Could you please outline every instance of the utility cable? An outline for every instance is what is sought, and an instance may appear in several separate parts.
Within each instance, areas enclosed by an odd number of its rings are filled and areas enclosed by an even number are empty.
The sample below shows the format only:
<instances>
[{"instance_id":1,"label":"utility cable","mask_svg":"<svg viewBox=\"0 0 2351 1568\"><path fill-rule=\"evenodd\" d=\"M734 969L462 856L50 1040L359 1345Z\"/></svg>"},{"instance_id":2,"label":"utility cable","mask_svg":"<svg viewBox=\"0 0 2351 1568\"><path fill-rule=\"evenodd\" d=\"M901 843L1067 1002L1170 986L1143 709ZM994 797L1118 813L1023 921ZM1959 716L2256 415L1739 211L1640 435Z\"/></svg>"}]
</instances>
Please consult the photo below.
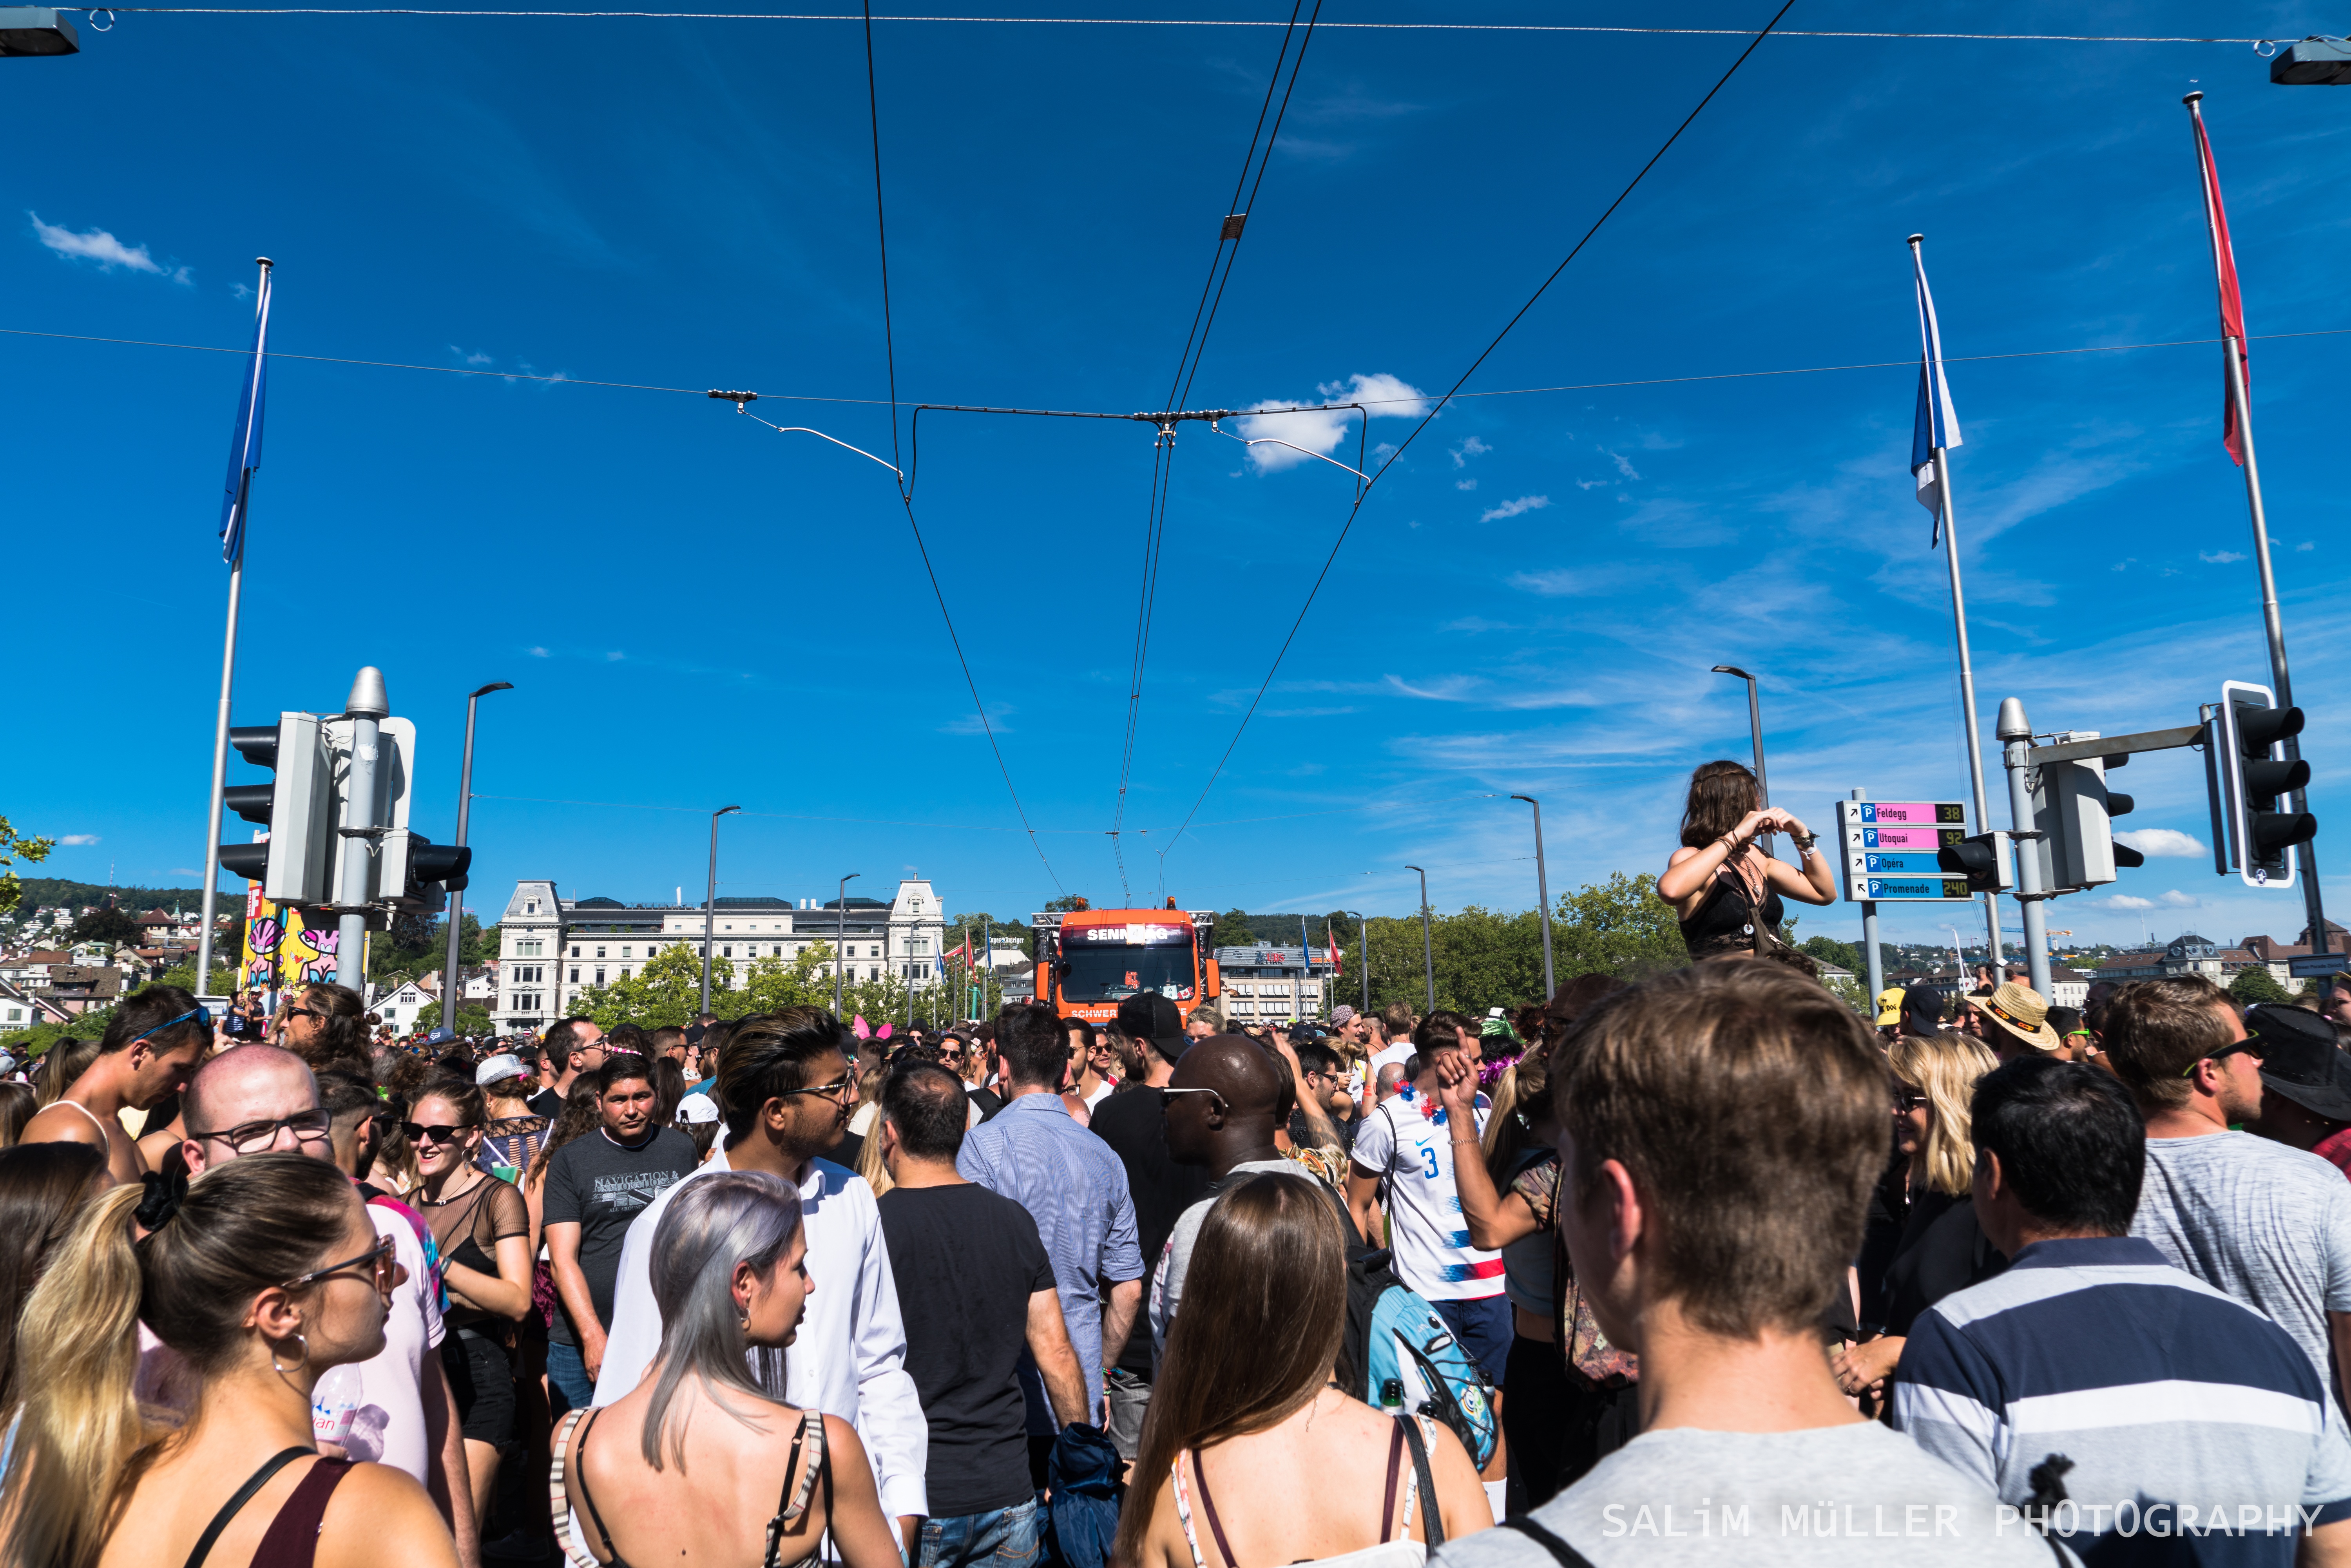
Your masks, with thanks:
<instances>
[{"instance_id":1,"label":"utility cable","mask_svg":"<svg viewBox=\"0 0 2351 1568\"><path fill-rule=\"evenodd\" d=\"M1474 360L1444 397L1434 401L1413 429L1359 488L1345 521L1264 679L1190 811L1165 847L1172 850L1213 789L1267 693L1373 489L1417 436L1509 335L1681 136L1729 81L1792 6L1794 0L1784 0L1770 23L1750 41L1715 84L1596 219L1560 263Z\"/></svg>"},{"instance_id":2,"label":"utility cable","mask_svg":"<svg viewBox=\"0 0 2351 1568\"><path fill-rule=\"evenodd\" d=\"M869 114L871 124L876 206L877 246L879 254L885 346L885 361L890 402L893 461L900 459L898 403L894 376L894 344L891 309L878 113L878 101L870 0L865 0L864 39L869 87ZM902 493L905 487L902 459L892 464L900 473Z\"/></svg>"}]
</instances>

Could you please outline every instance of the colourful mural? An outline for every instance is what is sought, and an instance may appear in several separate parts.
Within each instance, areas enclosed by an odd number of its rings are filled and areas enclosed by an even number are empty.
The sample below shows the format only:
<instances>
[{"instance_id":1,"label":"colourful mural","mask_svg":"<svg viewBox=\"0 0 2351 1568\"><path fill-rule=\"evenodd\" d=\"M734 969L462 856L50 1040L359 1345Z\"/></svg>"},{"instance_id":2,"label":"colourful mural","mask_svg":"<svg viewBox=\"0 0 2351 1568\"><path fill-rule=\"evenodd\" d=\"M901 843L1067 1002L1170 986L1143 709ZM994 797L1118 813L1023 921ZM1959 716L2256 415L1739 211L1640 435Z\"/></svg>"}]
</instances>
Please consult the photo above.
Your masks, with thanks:
<instances>
[{"instance_id":1,"label":"colourful mural","mask_svg":"<svg viewBox=\"0 0 2351 1568\"><path fill-rule=\"evenodd\" d=\"M258 885L249 884L246 899L240 988L267 989L311 982L332 982L336 969L339 933L332 922L308 926L302 909L279 906L263 897Z\"/></svg>"}]
</instances>

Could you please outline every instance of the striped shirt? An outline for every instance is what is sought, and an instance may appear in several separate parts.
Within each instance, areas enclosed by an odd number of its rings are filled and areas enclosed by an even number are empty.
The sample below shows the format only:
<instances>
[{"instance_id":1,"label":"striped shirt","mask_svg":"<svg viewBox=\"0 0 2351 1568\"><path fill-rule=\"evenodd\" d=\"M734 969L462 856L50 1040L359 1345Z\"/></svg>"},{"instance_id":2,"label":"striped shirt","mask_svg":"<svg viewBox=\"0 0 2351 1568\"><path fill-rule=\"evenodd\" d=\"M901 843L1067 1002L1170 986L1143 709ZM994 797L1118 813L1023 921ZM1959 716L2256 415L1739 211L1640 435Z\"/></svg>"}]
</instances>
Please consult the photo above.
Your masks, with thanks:
<instances>
[{"instance_id":1,"label":"striped shirt","mask_svg":"<svg viewBox=\"0 0 2351 1568\"><path fill-rule=\"evenodd\" d=\"M1455 1180L1453 1151L1447 1111L1407 1086L1367 1115L1357 1131L1351 1159L1357 1170L1388 1182L1388 1218L1395 1273L1406 1286L1428 1301L1473 1300L1502 1295L1505 1287L1503 1261L1499 1252L1477 1249L1471 1243ZM1480 1110L1479 1132L1486 1118Z\"/></svg>"},{"instance_id":2,"label":"striped shirt","mask_svg":"<svg viewBox=\"0 0 2351 1568\"><path fill-rule=\"evenodd\" d=\"M2328 1428L2329 1408L2318 1375L2294 1339L2267 1318L2173 1266L2145 1239L2122 1237L2046 1240L2022 1247L2004 1275L1946 1297L1916 1320L1895 1377L1894 1424L1932 1454L1991 1488L2007 1506L2024 1506L2035 1491L2031 1473L2054 1454L2071 1460L2053 1531L2100 1563L2171 1561L2187 1535L2199 1564L2290 1564L2298 1531L2351 1515L2351 1448Z\"/></svg>"}]
</instances>

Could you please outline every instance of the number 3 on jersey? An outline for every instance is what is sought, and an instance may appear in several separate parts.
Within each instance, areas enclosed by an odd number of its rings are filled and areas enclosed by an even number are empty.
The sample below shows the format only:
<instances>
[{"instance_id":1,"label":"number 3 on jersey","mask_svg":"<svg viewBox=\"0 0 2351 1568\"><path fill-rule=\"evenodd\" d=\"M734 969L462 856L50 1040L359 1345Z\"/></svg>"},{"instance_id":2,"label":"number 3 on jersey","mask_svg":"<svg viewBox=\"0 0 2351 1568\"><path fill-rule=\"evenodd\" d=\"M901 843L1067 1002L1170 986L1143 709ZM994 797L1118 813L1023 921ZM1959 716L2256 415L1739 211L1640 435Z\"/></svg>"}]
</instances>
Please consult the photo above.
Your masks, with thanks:
<instances>
[{"instance_id":1,"label":"number 3 on jersey","mask_svg":"<svg viewBox=\"0 0 2351 1568\"><path fill-rule=\"evenodd\" d=\"M1437 1179L1441 1175L1432 1144L1426 1141L1421 1141L1416 1144L1425 1176L1431 1179Z\"/></svg>"}]
</instances>

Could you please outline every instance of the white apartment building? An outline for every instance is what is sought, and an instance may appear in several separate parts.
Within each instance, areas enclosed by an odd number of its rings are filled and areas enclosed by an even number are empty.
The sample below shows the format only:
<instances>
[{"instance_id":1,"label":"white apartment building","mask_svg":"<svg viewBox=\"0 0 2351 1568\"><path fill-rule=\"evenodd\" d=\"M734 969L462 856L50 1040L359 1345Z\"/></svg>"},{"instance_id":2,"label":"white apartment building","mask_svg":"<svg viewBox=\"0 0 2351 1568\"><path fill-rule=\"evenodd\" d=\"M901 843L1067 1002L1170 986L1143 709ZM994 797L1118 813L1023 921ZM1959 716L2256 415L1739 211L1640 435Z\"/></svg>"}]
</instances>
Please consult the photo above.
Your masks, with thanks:
<instances>
[{"instance_id":1,"label":"white apartment building","mask_svg":"<svg viewBox=\"0 0 2351 1568\"><path fill-rule=\"evenodd\" d=\"M701 905L629 905L606 898L563 900L552 880L519 881L499 924L501 941L492 1027L501 1034L542 1028L569 1015L580 990L629 977L664 947L683 944L699 960L704 951L705 913ZM941 905L927 879L902 879L893 901L851 896L838 908L834 900L720 897L709 917L709 948L715 957L733 962L737 988L744 985L752 959L772 957L789 963L814 942L837 950L826 975L840 967L849 980L879 979L888 969L919 990L939 981L939 957L946 947Z\"/></svg>"},{"instance_id":2,"label":"white apartment building","mask_svg":"<svg viewBox=\"0 0 2351 1568\"><path fill-rule=\"evenodd\" d=\"M1295 946L1282 947L1262 945L1243 947L1221 947L1215 949L1221 986L1220 1005L1228 1019L1236 1021L1294 1020L1325 1016L1333 973L1327 960Z\"/></svg>"}]
</instances>

